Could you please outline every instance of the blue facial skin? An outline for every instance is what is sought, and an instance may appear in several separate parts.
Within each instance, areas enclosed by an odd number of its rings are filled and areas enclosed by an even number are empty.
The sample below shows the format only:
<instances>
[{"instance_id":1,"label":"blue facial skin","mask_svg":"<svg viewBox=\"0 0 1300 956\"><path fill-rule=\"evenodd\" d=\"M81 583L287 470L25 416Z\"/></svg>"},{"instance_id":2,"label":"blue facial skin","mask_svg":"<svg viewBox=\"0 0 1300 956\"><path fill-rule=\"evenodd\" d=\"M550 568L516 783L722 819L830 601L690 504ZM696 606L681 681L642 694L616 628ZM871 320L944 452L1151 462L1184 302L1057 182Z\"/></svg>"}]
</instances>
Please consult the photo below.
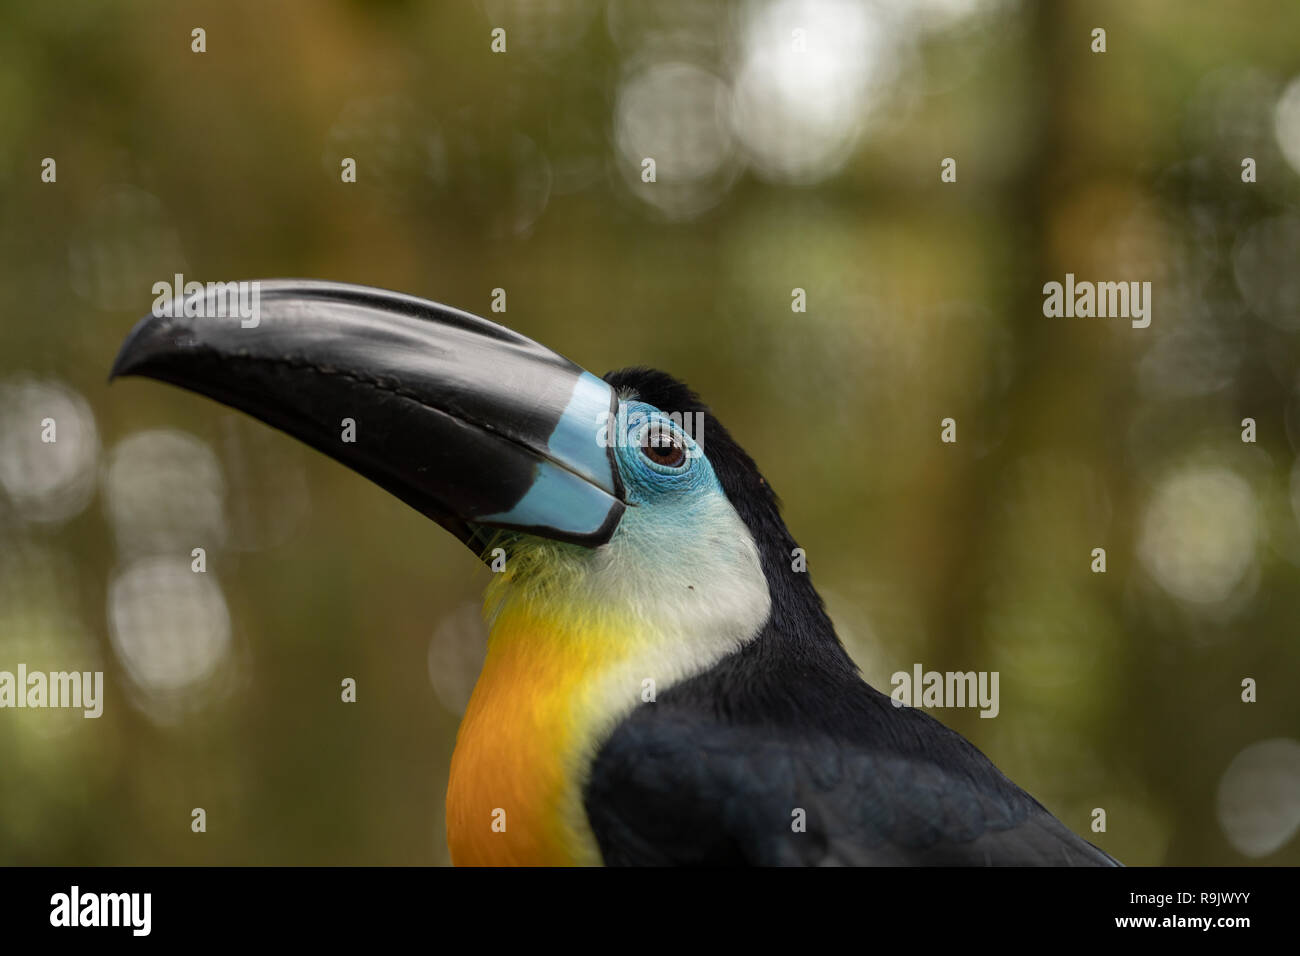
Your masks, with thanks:
<instances>
[{"instance_id":1,"label":"blue facial skin","mask_svg":"<svg viewBox=\"0 0 1300 956\"><path fill-rule=\"evenodd\" d=\"M607 462L608 447L596 441L598 435L614 445L614 457L622 480L626 507L615 534L633 536L643 545L662 552L672 535L678 535L695 523L695 530L709 531L720 522L717 510L725 505L725 496L700 445L666 414L645 402L623 401L607 433L595 427L608 403L608 385L591 377L591 382L607 390L602 394L583 380L551 440L551 449L586 474L599 474L595 461ZM594 532L606 521L612 501L607 492L587 481L576 480L571 472L550 461L542 461L529 492L508 512L482 517L480 522L512 525L524 530L540 527L562 528L578 533ZM671 435L685 451L685 461L674 467L648 459L641 448L644 433L653 427Z\"/></svg>"},{"instance_id":2,"label":"blue facial skin","mask_svg":"<svg viewBox=\"0 0 1300 956\"><path fill-rule=\"evenodd\" d=\"M686 614L677 620L683 627L727 601L723 592L734 593L734 584L750 582L753 575L761 575L751 540L746 548L747 530L733 508L700 444L657 408L639 401L625 401L615 425L615 459L622 479L627 506L608 546L623 575L649 593L664 596L655 614ZM669 434L687 454L679 465L671 466L648 458L642 446L643 434L651 426ZM681 603L689 598L704 605Z\"/></svg>"},{"instance_id":3,"label":"blue facial skin","mask_svg":"<svg viewBox=\"0 0 1300 956\"><path fill-rule=\"evenodd\" d=\"M614 427L621 429L621 434L615 435L615 455L623 483L627 503L632 507L676 504L679 508L723 494L712 468L701 447L663 412L644 402L628 401L623 403ZM667 432L680 442L686 454L685 461L677 467L670 467L647 458L642 449L642 437L653 426Z\"/></svg>"}]
</instances>

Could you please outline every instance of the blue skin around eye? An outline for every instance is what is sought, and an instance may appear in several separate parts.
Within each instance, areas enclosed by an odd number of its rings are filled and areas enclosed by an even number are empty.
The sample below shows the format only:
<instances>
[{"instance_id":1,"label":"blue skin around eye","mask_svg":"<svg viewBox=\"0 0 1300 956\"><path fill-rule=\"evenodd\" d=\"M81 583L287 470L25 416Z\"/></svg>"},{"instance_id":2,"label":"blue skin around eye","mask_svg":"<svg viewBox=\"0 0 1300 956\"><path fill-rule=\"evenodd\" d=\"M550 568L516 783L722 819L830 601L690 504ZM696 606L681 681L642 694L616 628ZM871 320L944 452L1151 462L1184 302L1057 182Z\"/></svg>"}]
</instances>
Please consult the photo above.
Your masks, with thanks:
<instances>
[{"instance_id":1,"label":"blue skin around eye","mask_svg":"<svg viewBox=\"0 0 1300 956\"><path fill-rule=\"evenodd\" d=\"M711 466L695 442L658 409L644 402L630 401L623 403L618 424L624 427L623 436L616 448L616 456L625 488L625 496L630 504L652 505L658 502L706 497L714 493L721 494L721 490ZM680 471L666 471L655 468L643 455L640 448L640 434L648 425L656 422L668 429L683 442L688 451L686 463Z\"/></svg>"}]
</instances>

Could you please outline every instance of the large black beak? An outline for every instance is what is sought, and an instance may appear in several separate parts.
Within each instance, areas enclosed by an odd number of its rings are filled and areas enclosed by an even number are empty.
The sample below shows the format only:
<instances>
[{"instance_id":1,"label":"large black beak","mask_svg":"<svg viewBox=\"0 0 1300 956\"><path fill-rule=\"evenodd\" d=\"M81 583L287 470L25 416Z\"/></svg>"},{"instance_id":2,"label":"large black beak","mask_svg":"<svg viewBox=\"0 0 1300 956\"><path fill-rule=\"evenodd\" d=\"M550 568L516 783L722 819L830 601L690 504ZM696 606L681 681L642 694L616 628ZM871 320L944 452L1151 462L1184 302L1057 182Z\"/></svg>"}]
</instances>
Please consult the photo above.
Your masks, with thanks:
<instances>
[{"instance_id":1,"label":"large black beak","mask_svg":"<svg viewBox=\"0 0 1300 956\"><path fill-rule=\"evenodd\" d=\"M144 376L181 386L250 414L346 464L445 527L477 552L488 538L484 528L505 528L594 547L609 540L625 508L612 442L603 440L618 399L609 385L538 343L486 320L426 300L372 288L320 281L279 280L210 285L179 302L156 302L154 313L139 322L121 347L110 376Z\"/></svg>"}]
</instances>

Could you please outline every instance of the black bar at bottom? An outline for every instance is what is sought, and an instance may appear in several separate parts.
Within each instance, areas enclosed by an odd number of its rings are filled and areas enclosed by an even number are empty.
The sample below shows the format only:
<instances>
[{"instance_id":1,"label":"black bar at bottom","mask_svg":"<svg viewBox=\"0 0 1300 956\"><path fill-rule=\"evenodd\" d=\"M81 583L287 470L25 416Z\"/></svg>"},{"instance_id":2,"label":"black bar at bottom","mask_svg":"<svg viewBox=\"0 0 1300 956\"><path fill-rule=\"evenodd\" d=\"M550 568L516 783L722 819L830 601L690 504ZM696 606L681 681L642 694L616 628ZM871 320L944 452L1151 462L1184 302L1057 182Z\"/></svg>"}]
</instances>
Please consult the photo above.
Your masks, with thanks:
<instances>
[{"instance_id":1,"label":"black bar at bottom","mask_svg":"<svg viewBox=\"0 0 1300 956\"><path fill-rule=\"evenodd\" d=\"M617 948L710 938L734 942L758 932L770 944L774 934L794 933L810 948L823 948L842 938L873 946L893 942L922 952L936 940L1041 941L1105 938L1143 940L1208 938L1228 945L1257 930L1286 932L1294 906L1297 870L1288 868L1066 870L1062 869L750 870L498 870L393 868L0 868L0 931L7 944L15 941L132 944L146 940L211 942L276 941L335 946L344 941L380 941L395 937L460 948L463 935L485 944L520 935L545 948L572 941Z\"/></svg>"}]
</instances>

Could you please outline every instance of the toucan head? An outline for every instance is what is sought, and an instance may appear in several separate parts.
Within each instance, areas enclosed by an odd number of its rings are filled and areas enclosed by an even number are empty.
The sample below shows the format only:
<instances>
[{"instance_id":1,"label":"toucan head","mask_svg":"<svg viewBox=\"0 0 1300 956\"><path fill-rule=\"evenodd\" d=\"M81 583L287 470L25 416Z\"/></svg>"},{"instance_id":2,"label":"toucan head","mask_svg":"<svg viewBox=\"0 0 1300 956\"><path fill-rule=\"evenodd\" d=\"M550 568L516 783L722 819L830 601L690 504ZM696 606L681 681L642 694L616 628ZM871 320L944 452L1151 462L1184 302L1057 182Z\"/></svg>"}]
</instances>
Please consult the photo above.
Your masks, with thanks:
<instances>
[{"instance_id":1,"label":"toucan head","mask_svg":"<svg viewBox=\"0 0 1300 956\"><path fill-rule=\"evenodd\" d=\"M125 340L110 376L147 376L205 395L265 421L353 468L440 524L486 560L505 552L512 582L544 591L566 576L595 591L617 587L621 595L591 593L591 600L619 600L650 617L666 590L683 596L664 605L707 609L749 621L769 604L766 570L792 547L772 493L752 462L690 389L663 373L636 367L599 378L530 339L484 319L418 298L366 287L319 281L279 280L245 284L243 309L226 302L236 284L213 284L172 303L159 302Z\"/></svg>"}]
</instances>

